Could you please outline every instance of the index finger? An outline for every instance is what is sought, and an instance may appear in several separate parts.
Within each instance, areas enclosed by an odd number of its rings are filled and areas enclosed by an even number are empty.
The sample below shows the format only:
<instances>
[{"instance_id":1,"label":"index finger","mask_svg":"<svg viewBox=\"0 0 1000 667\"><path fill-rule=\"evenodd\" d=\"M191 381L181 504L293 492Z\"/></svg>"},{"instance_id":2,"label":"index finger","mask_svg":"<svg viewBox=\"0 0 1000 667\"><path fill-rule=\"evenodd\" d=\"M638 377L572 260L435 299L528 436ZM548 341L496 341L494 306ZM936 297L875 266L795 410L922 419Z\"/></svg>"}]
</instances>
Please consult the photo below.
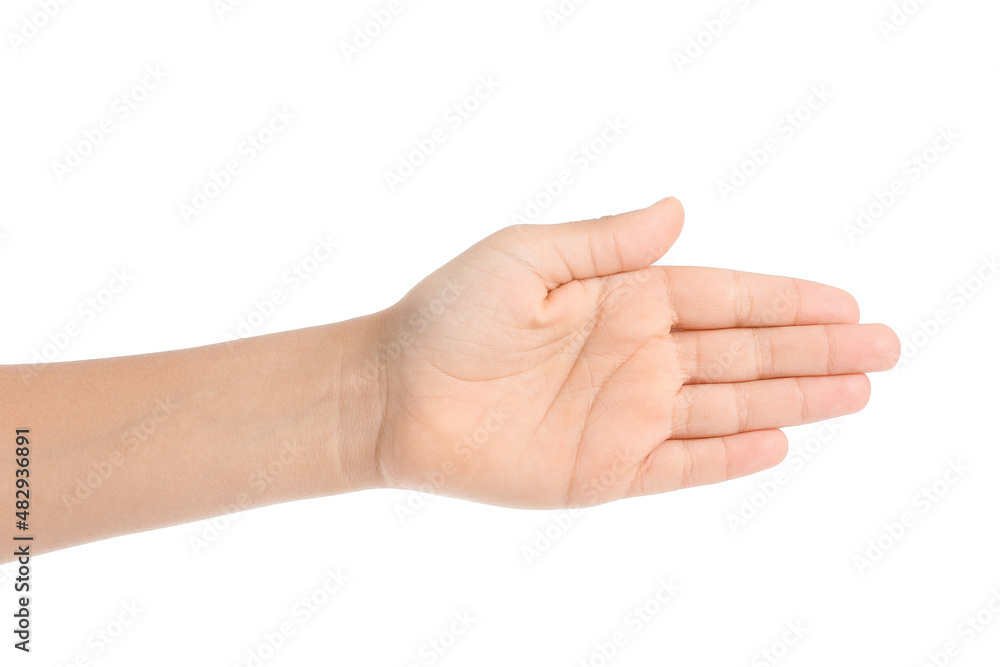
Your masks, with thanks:
<instances>
[{"instance_id":1,"label":"index finger","mask_svg":"<svg viewBox=\"0 0 1000 667\"><path fill-rule=\"evenodd\" d=\"M675 329L713 329L831 324L838 323L851 324L860 322L860 312L856 300L846 291L827 285L799 279L728 270L697 267L657 267L665 272L669 295L677 320Z\"/></svg>"}]
</instances>

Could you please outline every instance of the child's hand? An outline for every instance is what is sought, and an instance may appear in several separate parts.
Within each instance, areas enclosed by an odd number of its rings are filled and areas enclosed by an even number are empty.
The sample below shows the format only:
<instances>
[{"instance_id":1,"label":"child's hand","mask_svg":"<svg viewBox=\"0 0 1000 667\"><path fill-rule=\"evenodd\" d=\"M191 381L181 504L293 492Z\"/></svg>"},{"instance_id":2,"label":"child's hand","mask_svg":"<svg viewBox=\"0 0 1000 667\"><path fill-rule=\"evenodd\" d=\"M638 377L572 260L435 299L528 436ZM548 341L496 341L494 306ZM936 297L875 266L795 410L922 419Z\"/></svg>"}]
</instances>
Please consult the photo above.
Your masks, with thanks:
<instances>
[{"instance_id":1,"label":"child's hand","mask_svg":"<svg viewBox=\"0 0 1000 667\"><path fill-rule=\"evenodd\" d=\"M774 466L786 456L787 440L778 429L855 412L867 404L871 385L863 373L891 369L899 357L899 340L884 325L859 325L858 305L848 293L812 282L715 269L651 266L677 240L684 219L681 204L672 197L640 211L585 222L509 227L482 241L424 280L397 304L379 316L382 351L398 351L378 374L384 404L375 457L387 484L508 506L544 508L588 505L730 479Z\"/></svg>"}]
</instances>

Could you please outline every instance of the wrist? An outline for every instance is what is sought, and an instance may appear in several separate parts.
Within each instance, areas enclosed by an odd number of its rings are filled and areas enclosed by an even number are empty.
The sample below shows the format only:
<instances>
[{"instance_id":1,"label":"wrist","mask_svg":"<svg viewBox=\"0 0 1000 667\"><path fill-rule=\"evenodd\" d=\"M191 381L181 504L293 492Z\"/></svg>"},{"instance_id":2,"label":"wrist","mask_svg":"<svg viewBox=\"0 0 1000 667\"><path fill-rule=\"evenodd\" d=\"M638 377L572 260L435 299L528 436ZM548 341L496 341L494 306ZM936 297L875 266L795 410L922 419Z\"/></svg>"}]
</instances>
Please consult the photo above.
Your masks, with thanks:
<instances>
[{"instance_id":1,"label":"wrist","mask_svg":"<svg viewBox=\"0 0 1000 667\"><path fill-rule=\"evenodd\" d=\"M329 418L326 424L324 444L330 467L335 473L331 493L340 493L389 486L380 458L379 439L383 429L386 399L386 371L381 353L384 328L384 313L370 315L323 327L324 346L330 355L330 363L320 363L314 358L305 358L304 362L310 367L322 369L323 376L321 401Z\"/></svg>"}]
</instances>

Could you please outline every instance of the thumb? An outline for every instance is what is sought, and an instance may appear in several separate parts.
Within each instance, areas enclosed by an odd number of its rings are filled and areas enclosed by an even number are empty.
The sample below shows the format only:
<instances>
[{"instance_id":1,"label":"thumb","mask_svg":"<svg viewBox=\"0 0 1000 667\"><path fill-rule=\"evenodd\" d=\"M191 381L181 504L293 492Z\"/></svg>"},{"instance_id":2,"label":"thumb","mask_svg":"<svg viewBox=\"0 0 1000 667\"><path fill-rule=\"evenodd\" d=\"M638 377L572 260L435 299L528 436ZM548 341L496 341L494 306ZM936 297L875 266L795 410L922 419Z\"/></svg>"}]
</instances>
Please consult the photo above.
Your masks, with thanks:
<instances>
[{"instance_id":1,"label":"thumb","mask_svg":"<svg viewBox=\"0 0 1000 667\"><path fill-rule=\"evenodd\" d=\"M572 281L641 269L647 267L666 254L678 237L683 226L684 210L677 198L668 197L644 209L590 220L550 225L523 225L517 227L517 247L512 249L523 260L535 268L549 290Z\"/></svg>"}]
</instances>

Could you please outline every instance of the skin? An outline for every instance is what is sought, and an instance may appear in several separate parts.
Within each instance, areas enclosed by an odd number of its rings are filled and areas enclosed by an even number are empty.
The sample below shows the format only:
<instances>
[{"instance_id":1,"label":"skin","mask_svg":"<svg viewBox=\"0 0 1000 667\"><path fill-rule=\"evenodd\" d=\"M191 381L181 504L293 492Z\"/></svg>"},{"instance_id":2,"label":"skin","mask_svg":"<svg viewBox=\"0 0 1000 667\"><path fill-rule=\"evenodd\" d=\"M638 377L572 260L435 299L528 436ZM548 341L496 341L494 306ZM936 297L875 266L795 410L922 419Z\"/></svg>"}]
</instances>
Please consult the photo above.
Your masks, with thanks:
<instances>
[{"instance_id":1,"label":"skin","mask_svg":"<svg viewBox=\"0 0 1000 667\"><path fill-rule=\"evenodd\" d=\"M520 508L580 507L732 479L777 465L787 453L787 440L779 429L860 411L870 399L869 372L888 370L899 360L899 338L884 325L860 325L856 300L839 289L801 280L703 268L652 266L677 240L684 218L680 202L671 197L639 211L570 224L510 226L485 239L422 281L397 304L381 312L352 321L192 349L93 361L0 367L0 434L13 449L14 429L29 427L32 554L288 500L374 488L406 488ZM13 513L14 462L3 456L0 485Z\"/></svg>"}]
</instances>

